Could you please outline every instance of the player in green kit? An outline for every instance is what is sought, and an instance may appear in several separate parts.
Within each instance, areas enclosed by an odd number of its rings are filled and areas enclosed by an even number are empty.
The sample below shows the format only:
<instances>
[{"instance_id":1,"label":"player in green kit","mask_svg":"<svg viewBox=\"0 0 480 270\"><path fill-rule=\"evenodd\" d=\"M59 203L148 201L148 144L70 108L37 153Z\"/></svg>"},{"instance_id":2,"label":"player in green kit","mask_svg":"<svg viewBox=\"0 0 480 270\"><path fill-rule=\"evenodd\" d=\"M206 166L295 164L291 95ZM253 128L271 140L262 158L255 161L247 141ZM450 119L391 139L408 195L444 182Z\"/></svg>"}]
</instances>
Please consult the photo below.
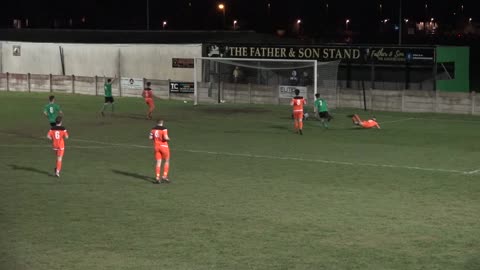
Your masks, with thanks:
<instances>
[{"instance_id":1,"label":"player in green kit","mask_svg":"<svg viewBox=\"0 0 480 270\"><path fill-rule=\"evenodd\" d=\"M114 110L114 99L112 93L112 85L116 78L115 76L115 78L106 80L104 84L104 88L105 100L101 111L101 115L104 116L104 112L107 106L111 105L111 111L113 114Z\"/></svg>"},{"instance_id":2,"label":"player in green kit","mask_svg":"<svg viewBox=\"0 0 480 270\"><path fill-rule=\"evenodd\" d=\"M44 110L43 112L44 114L48 119L50 123L50 126L53 127L56 125L56 119L58 115L63 116L63 113L59 105L55 103L55 98L52 94L52 96L49 96L49 102L48 104L44 106Z\"/></svg>"},{"instance_id":3,"label":"player in green kit","mask_svg":"<svg viewBox=\"0 0 480 270\"><path fill-rule=\"evenodd\" d=\"M320 94L316 92L315 97L316 99L314 103L315 109L315 110L318 114L318 117L322 123L325 128L328 128L328 123L333 117L329 114L328 110L328 106L326 100L322 98L320 98Z\"/></svg>"}]
</instances>

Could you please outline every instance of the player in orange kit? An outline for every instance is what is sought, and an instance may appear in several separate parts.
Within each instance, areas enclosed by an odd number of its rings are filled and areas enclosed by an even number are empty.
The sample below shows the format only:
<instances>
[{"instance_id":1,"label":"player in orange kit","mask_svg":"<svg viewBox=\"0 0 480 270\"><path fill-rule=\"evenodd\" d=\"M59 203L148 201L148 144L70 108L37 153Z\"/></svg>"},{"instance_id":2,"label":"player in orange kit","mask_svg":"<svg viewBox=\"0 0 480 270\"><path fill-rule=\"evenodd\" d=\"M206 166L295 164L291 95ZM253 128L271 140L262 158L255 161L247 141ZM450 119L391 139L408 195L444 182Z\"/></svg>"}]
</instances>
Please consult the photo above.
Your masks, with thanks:
<instances>
[{"instance_id":1,"label":"player in orange kit","mask_svg":"<svg viewBox=\"0 0 480 270\"><path fill-rule=\"evenodd\" d=\"M360 126L363 128L376 128L380 129L380 127L375 117L372 118L366 121L362 121L358 115L356 114L352 115L350 115L352 118L352 122L356 125Z\"/></svg>"},{"instance_id":2,"label":"player in orange kit","mask_svg":"<svg viewBox=\"0 0 480 270\"><path fill-rule=\"evenodd\" d=\"M295 97L292 98L290 104L293 108L294 128L296 133L298 133L303 136L303 119L304 115L303 110L304 105L306 105L306 100L301 96L299 96L301 90L295 89L294 94L295 92Z\"/></svg>"},{"instance_id":3,"label":"player in orange kit","mask_svg":"<svg viewBox=\"0 0 480 270\"><path fill-rule=\"evenodd\" d=\"M53 149L56 153L57 157L56 166L54 170L54 173L56 177L60 177L60 173L62 166L62 161L65 149L65 144L64 139L68 139L69 135L65 127L62 126L62 117L58 116L55 121L56 125L52 127L51 128L47 135L48 139L52 140L52 145Z\"/></svg>"},{"instance_id":4,"label":"player in orange kit","mask_svg":"<svg viewBox=\"0 0 480 270\"><path fill-rule=\"evenodd\" d=\"M147 87L143 90L142 95L142 96L145 100L145 102L148 106L149 107L147 115L147 119L152 119L152 114L155 107L154 101L153 98L153 93L151 87L150 89L151 84L152 83L148 82L146 84Z\"/></svg>"},{"instance_id":5,"label":"player in orange kit","mask_svg":"<svg viewBox=\"0 0 480 270\"><path fill-rule=\"evenodd\" d=\"M150 131L149 139L153 140L154 144L154 149L156 162L156 166L155 175L156 183L170 183L170 180L168 179L169 165L170 154L168 142L170 140L167 129L164 125L164 120L158 120L156 126L152 128L151 133ZM160 178L162 162L163 159L165 161L163 169L163 176Z\"/></svg>"}]
</instances>

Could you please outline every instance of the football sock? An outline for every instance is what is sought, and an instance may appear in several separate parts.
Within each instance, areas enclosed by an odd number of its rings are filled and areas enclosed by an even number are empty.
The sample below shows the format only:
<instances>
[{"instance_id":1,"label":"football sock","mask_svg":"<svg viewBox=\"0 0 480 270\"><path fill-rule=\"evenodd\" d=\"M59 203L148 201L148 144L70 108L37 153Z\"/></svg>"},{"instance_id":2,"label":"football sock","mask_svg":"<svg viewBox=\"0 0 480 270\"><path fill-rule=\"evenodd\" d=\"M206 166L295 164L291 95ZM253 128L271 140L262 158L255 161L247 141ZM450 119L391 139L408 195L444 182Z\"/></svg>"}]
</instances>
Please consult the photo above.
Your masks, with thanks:
<instances>
[{"instance_id":1,"label":"football sock","mask_svg":"<svg viewBox=\"0 0 480 270\"><path fill-rule=\"evenodd\" d=\"M355 118L357 122L361 122L361 121L360 117L356 114L355 113L354 118Z\"/></svg>"},{"instance_id":2,"label":"football sock","mask_svg":"<svg viewBox=\"0 0 480 270\"><path fill-rule=\"evenodd\" d=\"M160 166L156 166L155 170L156 176L158 179L160 176L160 170L161 170Z\"/></svg>"},{"instance_id":3,"label":"football sock","mask_svg":"<svg viewBox=\"0 0 480 270\"><path fill-rule=\"evenodd\" d=\"M303 121L299 122L299 129L302 130L303 128Z\"/></svg>"},{"instance_id":4,"label":"football sock","mask_svg":"<svg viewBox=\"0 0 480 270\"><path fill-rule=\"evenodd\" d=\"M169 164L168 162L164 164L163 177L167 178L168 176L169 168Z\"/></svg>"},{"instance_id":5,"label":"football sock","mask_svg":"<svg viewBox=\"0 0 480 270\"><path fill-rule=\"evenodd\" d=\"M56 168L57 172L60 172L61 170L62 165L62 161L58 161L58 159L56 163Z\"/></svg>"}]
</instances>

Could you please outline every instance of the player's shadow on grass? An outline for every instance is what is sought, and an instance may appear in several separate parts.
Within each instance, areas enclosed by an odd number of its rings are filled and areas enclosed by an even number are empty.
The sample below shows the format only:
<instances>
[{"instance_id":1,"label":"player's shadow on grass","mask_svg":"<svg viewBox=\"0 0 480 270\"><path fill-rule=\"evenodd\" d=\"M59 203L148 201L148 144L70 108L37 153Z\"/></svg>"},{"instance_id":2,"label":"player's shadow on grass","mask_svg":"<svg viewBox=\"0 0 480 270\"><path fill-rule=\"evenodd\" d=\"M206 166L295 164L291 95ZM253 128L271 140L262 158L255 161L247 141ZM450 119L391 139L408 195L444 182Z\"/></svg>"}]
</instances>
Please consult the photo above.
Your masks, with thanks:
<instances>
[{"instance_id":1,"label":"player's shadow on grass","mask_svg":"<svg viewBox=\"0 0 480 270\"><path fill-rule=\"evenodd\" d=\"M113 172L117 174L134 178L145 181L152 183L154 183L153 179L150 177L149 177L135 173L128 172L114 169L112 169L112 173Z\"/></svg>"},{"instance_id":2,"label":"player's shadow on grass","mask_svg":"<svg viewBox=\"0 0 480 270\"><path fill-rule=\"evenodd\" d=\"M53 176L53 173L48 173L50 172L45 171L35 168L31 167L21 166L13 164L8 165L14 170L20 170L25 171L32 172L49 176Z\"/></svg>"}]
</instances>

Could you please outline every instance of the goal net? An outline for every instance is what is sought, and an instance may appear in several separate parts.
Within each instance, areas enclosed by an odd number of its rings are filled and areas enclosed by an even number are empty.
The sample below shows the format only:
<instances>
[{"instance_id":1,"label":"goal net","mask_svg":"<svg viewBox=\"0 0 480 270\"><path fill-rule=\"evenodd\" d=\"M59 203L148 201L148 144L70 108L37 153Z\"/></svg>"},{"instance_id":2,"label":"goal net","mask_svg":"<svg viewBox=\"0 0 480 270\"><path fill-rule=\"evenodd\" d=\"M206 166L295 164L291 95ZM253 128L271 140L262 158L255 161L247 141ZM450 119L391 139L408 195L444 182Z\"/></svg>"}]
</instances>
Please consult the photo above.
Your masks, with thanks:
<instances>
[{"instance_id":1,"label":"goal net","mask_svg":"<svg viewBox=\"0 0 480 270\"><path fill-rule=\"evenodd\" d=\"M200 57L194 59L194 104L221 103L279 104L287 104L294 95L294 90L299 89L302 96L313 101L315 93L323 94L336 92L339 61L327 62L319 62L315 60L293 60L259 59L215 58Z\"/></svg>"}]
</instances>

